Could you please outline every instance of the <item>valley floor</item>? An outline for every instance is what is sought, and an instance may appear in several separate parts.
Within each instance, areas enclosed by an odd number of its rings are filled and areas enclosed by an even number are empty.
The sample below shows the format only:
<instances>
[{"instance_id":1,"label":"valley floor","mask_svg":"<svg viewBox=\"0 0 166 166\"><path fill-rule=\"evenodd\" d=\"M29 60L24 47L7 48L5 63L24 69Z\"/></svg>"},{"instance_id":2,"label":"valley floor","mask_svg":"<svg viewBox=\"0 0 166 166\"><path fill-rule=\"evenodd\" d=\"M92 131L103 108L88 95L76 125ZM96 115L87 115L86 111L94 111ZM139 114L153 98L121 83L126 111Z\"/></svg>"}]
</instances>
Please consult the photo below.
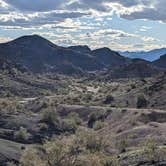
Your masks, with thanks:
<instances>
[{"instance_id":1,"label":"valley floor","mask_svg":"<svg viewBox=\"0 0 166 166\"><path fill-rule=\"evenodd\" d=\"M124 166L149 165L166 165L166 102L165 98L166 94L166 75L161 75L153 78L141 79L102 80L88 77L77 78L58 75L56 76L44 75L24 77L23 75L12 77L1 75L0 106L0 165L4 166L8 164L27 166L32 165L47 166L49 161L54 166L58 157L54 155L60 148L64 158L60 161L58 166L87 166L105 166L120 165ZM72 158L73 163L68 162ZM33 156L35 160L30 160ZM71 152L71 148L75 151ZM43 155L49 158L42 157Z\"/></svg>"}]
</instances>

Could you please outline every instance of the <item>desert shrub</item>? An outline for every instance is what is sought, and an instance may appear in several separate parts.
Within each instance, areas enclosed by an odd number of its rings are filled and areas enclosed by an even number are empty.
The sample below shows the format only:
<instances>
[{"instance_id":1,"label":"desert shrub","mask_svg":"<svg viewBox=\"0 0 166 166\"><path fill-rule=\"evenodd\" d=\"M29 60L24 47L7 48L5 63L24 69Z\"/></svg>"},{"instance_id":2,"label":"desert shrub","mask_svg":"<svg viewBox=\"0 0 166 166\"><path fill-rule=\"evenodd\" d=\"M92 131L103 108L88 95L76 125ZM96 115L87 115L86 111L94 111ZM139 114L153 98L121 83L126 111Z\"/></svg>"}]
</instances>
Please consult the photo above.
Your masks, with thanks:
<instances>
[{"instance_id":1,"label":"desert shrub","mask_svg":"<svg viewBox=\"0 0 166 166\"><path fill-rule=\"evenodd\" d=\"M99 130L103 128L104 126L104 122L98 121L97 120L93 126L94 131L95 130Z\"/></svg>"},{"instance_id":2,"label":"desert shrub","mask_svg":"<svg viewBox=\"0 0 166 166\"><path fill-rule=\"evenodd\" d=\"M107 109L106 111L108 115L114 111L111 109Z\"/></svg>"},{"instance_id":3,"label":"desert shrub","mask_svg":"<svg viewBox=\"0 0 166 166\"><path fill-rule=\"evenodd\" d=\"M146 108L148 103L148 102L144 95L142 94L138 96L137 99L137 108Z\"/></svg>"},{"instance_id":4,"label":"desert shrub","mask_svg":"<svg viewBox=\"0 0 166 166\"><path fill-rule=\"evenodd\" d=\"M79 114L74 112L71 112L68 116L67 118L69 119L73 119L71 120L76 121L74 122L78 125L80 125L82 121L80 117L79 118Z\"/></svg>"},{"instance_id":5,"label":"desert shrub","mask_svg":"<svg viewBox=\"0 0 166 166\"><path fill-rule=\"evenodd\" d=\"M114 97L112 95L108 95L108 97L107 95L103 103L106 104L110 104L114 101Z\"/></svg>"},{"instance_id":6,"label":"desert shrub","mask_svg":"<svg viewBox=\"0 0 166 166\"><path fill-rule=\"evenodd\" d=\"M126 113L127 111L127 109L122 109L121 111L122 113Z\"/></svg>"},{"instance_id":7,"label":"desert shrub","mask_svg":"<svg viewBox=\"0 0 166 166\"><path fill-rule=\"evenodd\" d=\"M119 159L117 156L112 156L114 157L110 157L106 158L105 163L104 161L104 166L121 166Z\"/></svg>"},{"instance_id":8,"label":"desert shrub","mask_svg":"<svg viewBox=\"0 0 166 166\"><path fill-rule=\"evenodd\" d=\"M40 131L43 131L48 130L48 125L45 123L39 123L39 125L38 125L40 129Z\"/></svg>"},{"instance_id":9,"label":"desert shrub","mask_svg":"<svg viewBox=\"0 0 166 166\"><path fill-rule=\"evenodd\" d=\"M127 139L123 139L119 141L116 143L116 145L119 151L119 153L123 153L126 152L126 149L128 145L128 143Z\"/></svg>"},{"instance_id":10,"label":"desert shrub","mask_svg":"<svg viewBox=\"0 0 166 166\"><path fill-rule=\"evenodd\" d=\"M83 100L87 101L85 102L90 102L92 99L93 98L91 93L88 93L84 95Z\"/></svg>"},{"instance_id":11,"label":"desert shrub","mask_svg":"<svg viewBox=\"0 0 166 166\"><path fill-rule=\"evenodd\" d=\"M62 122L61 129L65 132L72 132L73 133L77 130L78 126L76 122L72 119L64 119Z\"/></svg>"},{"instance_id":12,"label":"desert shrub","mask_svg":"<svg viewBox=\"0 0 166 166\"><path fill-rule=\"evenodd\" d=\"M16 113L16 112L24 110L23 109L23 108L18 102L9 100L10 99L6 99L1 101L0 102L0 114Z\"/></svg>"},{"instance_id":13,"label":"desert shrub","mask_svg":"<svg viewBox=\"0 0 166 166\"><path fill-rule=\"evenodd\" d=\"M93 112L89 115L88 122L88 126L89 128L93 128L93 125L96 123L94 122L101 120L99 121L104 121L104 120L107 116L108 115L107 111L95 111L97 112Z\"/></svg>"},{"instance_id":14,"label":"desert shrub","mask_svg":"<svg viewBox=\"0 0 166 166\"><path fill-rule=\"evenodd\" d=\"M103 136L99 135L97 135L97 133L93 131L88 131L84 134L86 134L84 137L84 142L86 149L90 151L92 153L99 151L105 150L104 149L106 145L106 141Z\"/></svg>"},{"instance_id":15,"label":"desert shrub","mask_svg":"<svg viewBox=\"0 0 166 166\"><path fill-rule=\"evenodd\" d=\"M44 110L42 116L42 120L41 121L46 123L47 124L56 127L54 128L59 128L60 124L60 120L59 116L56 111L57 110L53 110L52 108L48 108Z\"/></svg>"},{"instance_id":16,"label":"desert shrub","mask_svg":"<svg viewBox=\"0 0 166 166\"><path fill-rule=\"evenodd\" d=\"M75 159L76 159L74 155L73 156L70 150L72 145L73 144L71 144L67 142L65 141L67 140L60 140L59 139L55 140L56 141L46 143L44 146L46 153L46 159L48 162L50 166L70 166L74 165L75 161Z\"/></svg>"},{"instance_id":17,"label":"desert shrub","mask_svg":"<svg viewBox=\"0 0 166 166\"><path fill-rule=\"evenodd\" d=\"M28 133L27 129L23 127L20 127L20 129L14 133L15 140L16 139L20 141L27 141L29 139L30 135L30 133Z\"/></svg>"},{"instance_id":18,"label":"desert shrub","mask_svg":"<svg viewBox=\"0 0 166 166\"><path fill-rule=\"evenodd\" d=\"M145 146L144 153L145 151L145 156L147 160L153 163L157 161L159 161L159 156L160 158L159 153L159 149L157 144L155 140L154 139L150 139L146 141Z\"/></svg>"},{"instance_id":19,"label":"desert shrub","mask_svg":"<svg viewBox=\"0 0 166 166\"><path fill-rule=\"evenodd\" d=\"M23 154L20 160L20 166L47 166L46 160L43 160L42 155L42 153L38 153L40 152L35 148L31 147L32 148L28 148Z\"/></svg>"},{"instance_id":20,"label":"desert shrub","mask_svg":"<svg viewBox=\"0 0 166 166\"><path fill-rule=\"evenodd\" d=\"M102 152L104 152L106 147L108 146L108 143L105 137L104 136L99 134L95 131L91 129L79 129L76 133L76 137L74 145L75 144L81 146L84 150L85 152L85 150L91 153Z\"/></svg>"},{"instance_id":21,"label":"desert shrub","mask_svg":"<svg viewBox=\"0 0 166 166\"><path fill-rule=\"evenodd\" d=\"M87 154L80 156L78 156L78 159L76 164L79 166L104 166L105 158L104 158L105 156L101 153L87 153Z\"/></svg>"}]
</instances>

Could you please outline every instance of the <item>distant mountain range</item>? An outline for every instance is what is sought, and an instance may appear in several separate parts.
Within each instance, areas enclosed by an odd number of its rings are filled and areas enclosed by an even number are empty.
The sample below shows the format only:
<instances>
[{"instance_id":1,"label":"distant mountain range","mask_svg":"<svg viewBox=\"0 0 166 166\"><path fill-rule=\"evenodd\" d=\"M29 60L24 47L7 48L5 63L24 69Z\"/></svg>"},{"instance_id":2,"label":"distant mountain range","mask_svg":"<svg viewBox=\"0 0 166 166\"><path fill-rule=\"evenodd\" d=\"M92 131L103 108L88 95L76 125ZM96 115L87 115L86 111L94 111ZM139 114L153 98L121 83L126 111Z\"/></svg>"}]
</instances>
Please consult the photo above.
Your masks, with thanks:
<instances>
[{"instance_id":1,"label":"distant mountain range","mask_svg":"<svg viewBox=\"0 0 166 166\"><path fill-rule=\"evenodd\" d=\"M165 55L166 53L166 48L162 48L160 49L156 49L149 51L145 52L147 51L135 52L127 52L129 51L123 52L119 52L120 54L126 57L133 58L138 58L143 59L148 61L152 61L151 62L156 60L160 58L160 56Z\"/></svg>"},{"instance_id":2,"label":"distant mountain range","mask_svg":"<svg viewBox=\"0 0 166 166\"><path fill-rule=\"evenodd\" d=\"M20 66L24 69L33 73L41 73L54 72L71 75L76 74L84 74L90 72L104 71L108 70L111 76L115 78L124 77L145 77L152 76L161 72L166 69L166 56L164 56L157 60L158 61L151 62L144 60L138 59L132 60L131 58L125 57L114 51L110 49L105 47L94 50L92 50L87 46L72 46L67 48L58 46L54 44L46 39L40 36L36 35L32 35L30 36L24 36L14 40L6 43L0 44L0 59L4 59L4 64L9 64L8 61L12 64L16 64Z\"/></svg>"}]
</instances>

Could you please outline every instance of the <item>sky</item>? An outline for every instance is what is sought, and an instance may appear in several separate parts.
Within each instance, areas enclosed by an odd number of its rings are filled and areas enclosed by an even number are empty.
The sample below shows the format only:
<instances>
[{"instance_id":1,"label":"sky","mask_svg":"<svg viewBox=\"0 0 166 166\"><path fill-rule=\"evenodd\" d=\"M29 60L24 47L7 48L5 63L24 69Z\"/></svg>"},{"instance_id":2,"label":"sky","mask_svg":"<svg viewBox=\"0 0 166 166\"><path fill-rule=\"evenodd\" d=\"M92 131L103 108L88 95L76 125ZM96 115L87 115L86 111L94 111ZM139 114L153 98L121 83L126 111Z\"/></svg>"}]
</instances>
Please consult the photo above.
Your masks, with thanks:
<instances>
[{"instance_id":1,"label":"sky","mask_svg":"<svg viewBox=\"0 0 166 166\"><path fill-rule=\"evenodd\" d=\"M56 44L61 46L82 45L87 45L92 49L104 47L108 47L113 50L122 51L136 51L149 50L166 47L166 0L0 0L0 43L6 42L21 36L26 35L38 34L50 40Z\"/></svg>"}]
</instances>

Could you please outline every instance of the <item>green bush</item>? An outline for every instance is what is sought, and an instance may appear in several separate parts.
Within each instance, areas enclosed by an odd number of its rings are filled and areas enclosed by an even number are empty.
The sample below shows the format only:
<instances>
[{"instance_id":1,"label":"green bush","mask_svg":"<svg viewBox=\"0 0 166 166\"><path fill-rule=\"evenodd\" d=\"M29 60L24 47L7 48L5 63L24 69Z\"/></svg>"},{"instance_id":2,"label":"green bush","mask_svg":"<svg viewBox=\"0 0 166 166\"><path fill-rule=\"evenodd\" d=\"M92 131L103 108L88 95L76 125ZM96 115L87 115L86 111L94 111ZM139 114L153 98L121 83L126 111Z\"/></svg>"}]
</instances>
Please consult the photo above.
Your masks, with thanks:
<instances>
[{"instance_id":1,"label":"green bush","mask_svg":"<svg viewBox=\"0 0 166 166\"><path fill-rule=\"evenodd\" d=\"M99 130L103 128L104 126L104 122L98 121L97 120L93 126L94 131L95 130Z\"/></svg>"},{"instance_id":2,"label":"green bush","mask_svg":"<svg viewBox=\"0 0 166 166\"><path fill-rule=\"evenodd\" d=\"M137 98L137 108L146 108L148 104L148 102L144 95L142 94L143 95L139 95Z\"/></svg>"},{"instance_id":3,"label":"green bush","mask_svg":"<svg viewBox=\"0 0 166 166\"><path fill-rule=\"evenodd\" d=\"M43 111L42 120L41 121L46 123L47 124L56 127L54 128L59 128L60 124L60 120L59 116L56 111L57 110L53 110L52 108L48 108Z\"/></svg>"},{"instance_id":4,"label":"green bush","mask_svg":"<svg viewBox=\"0 0 166 166\"><path fill-rule=\"evenodd\" d=\"M159 149L157 144L155 140L153 139L149 139L145 144L145 149L144 150L146 159L151 162L153 162L151 163L159 161L160 156L159 155Z\"/></svg>"},{"instance_id":5,"label":"green bush","mask_svg":"<svg viewBox=\"0 0 166 166\"><path fill-rule=\"evenodd\" d=\"M64 132L72 132L73 133L77 130L78 126L74 120L70 119L64 119L62 122L62 126L61 127Z\"/></svg>"},{"instance_id":6,"label":"green bush","mask_svg":"<svg viewBox=\"0 0 166 166\"><path fill-rule=\"evenodd\" d=\"M92 153L96 152L101 151L105 148L106 144L106 140L101 136L97 135L96 132L90 131L89 130L86 134L84 140L85 138L84 142L85 140L85 145L86 149L90 151Z\"/></svg>"},{"instance_id":7,"label":"green bush","mask_svg":"<svg viewBox=\"0 0 166 166\"><path fill-rule=\"evenodd\" d=\"M15 140L16 139L20 141L27 141L29 139L30 135L30 133L28 133L27 129L23 127L20 127L20 129L14 133Z\"/></svg>"},{"instance_id":8,"label":"green bush","mask_svg":"<svg viewBox=\"0 0 166 166\"><path fill-rule=\"evenodd\" d=\"M68 117L67 118L72 120L75 121L76 124L79 125L80 125L82 121L81 118L80 118L78 113L72 112L68 115Z\"/></svg>"},{"instance_id":9,"label":"green bush","mask_svg":"<svg viewBox=\"0 0 166 166\"><path fill-rule=\"evenodd\" d=\"M89 128L93 128L93 124L94 125L96 121L104 121L107 116L109 113L106 111L95 111L97 112L93 112L89 115L88 126Z\"/></svg>"}]
</instances>

